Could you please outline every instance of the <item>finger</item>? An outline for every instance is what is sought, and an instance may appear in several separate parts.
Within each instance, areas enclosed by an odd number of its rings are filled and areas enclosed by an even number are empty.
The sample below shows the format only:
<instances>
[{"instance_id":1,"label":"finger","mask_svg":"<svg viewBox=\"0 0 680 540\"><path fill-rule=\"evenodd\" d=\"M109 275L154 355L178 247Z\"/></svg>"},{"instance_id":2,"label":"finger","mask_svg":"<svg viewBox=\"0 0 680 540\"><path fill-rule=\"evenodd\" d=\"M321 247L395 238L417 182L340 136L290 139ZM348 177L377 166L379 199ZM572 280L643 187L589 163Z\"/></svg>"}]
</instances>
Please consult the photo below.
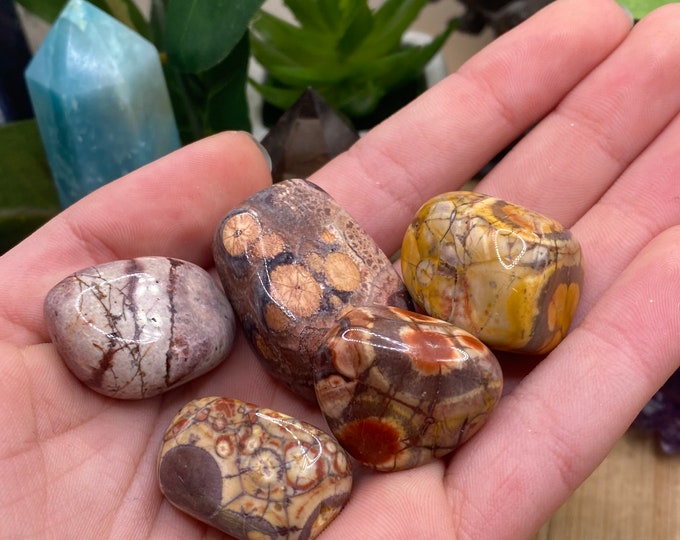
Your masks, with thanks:
<instances>
[{"instance_id":1,"label":"finger","mask_svg":"<svg viewBox=\"0 0 680 540\"><path fill-rule=\"evenodd\" d=\"M566 93L615 49L630 29L630 19L614 1L562 0L550 5L524 24L495 41L460 69L363 138L348 151L311 178L330 192L367 230L387 253L393 253L398 246L399 237L418 207L428 198L440 192L458 188L498 151L555 107Z\"/></svg>"},{"instance_id":2,"label":"finger","mask_svg":"<svg viewBox=\"0 0 680 540\"><path fill-rule=\"evenodd\" d=\"M680 224L680 156L677 150L677 144L680 139L680 115L678 115L666 129L625 172L619 179L572 229L581 244L588 275L583 283L582 296L574 322L576 325L620 273L653 238L664 230Z\"/></svg>"},{"instance_id":3,"label":"finger","mask_svg":"<svg viewBox=\"0 0 680 540\"><path fill-rule=\"evenodd\" d=\"M580 83L549 116L537 125L492 171L479 185L477 189L524 205L555 218L566 226L571 226L602 194L665 127L680 110L680 6L675 3L655 12L637 24L619 48Z\"/></svg>"},{"instance_id":4,"label":"finger","mask_svg":"<svg viewBox=\"0 0 680 540\"><path fill-rule=\"evenodd\" d=\"M660 235L645 248L567 339L510 394L504 398L485 428L462 448L450 463L446 478L450 501L458 515L469 518L459 523L471 537L517 538L529 537L595 468L630 424L638 412L677 367L680 356L680 344L676 338L680 331L680 255L676 248L680 240L680 226Z\"/></svg>"},{"instance_id":5,"label":"finger","mask_svg":"<svg viewBox=\"0 0 680 540\"><path fill-rule=\"evenodd\" d=\"M42 303L48 290L67 275L82 268L107 261L144 255L160 255L177 257L205 265L211 262L210 248L214 232L220 220L226 212L250 194L271 182L266 162L248 134L235 132L227 132L190 145L103 187L61 213L33 235L0 259L0 279L13 286L0 289L0 330L0 337L22 345L45 337L42 320Z\"/></svg>"},{"instance_id":6,"label":"finger","mask_svg":"<svg viewBox=\"0 0 680 540\"><path fill-rule=\"evenodd\" d=\"M343 540L349 538L394 539L433 539L460 538L453 532L451 515L442 486L443 464L440 460L414 469L388 473L363 472L354 483L350 500L341 513L324 532L324 538ZM361 530L361 536L357 535L357 530Z\"/></svg>"}]
</instances>

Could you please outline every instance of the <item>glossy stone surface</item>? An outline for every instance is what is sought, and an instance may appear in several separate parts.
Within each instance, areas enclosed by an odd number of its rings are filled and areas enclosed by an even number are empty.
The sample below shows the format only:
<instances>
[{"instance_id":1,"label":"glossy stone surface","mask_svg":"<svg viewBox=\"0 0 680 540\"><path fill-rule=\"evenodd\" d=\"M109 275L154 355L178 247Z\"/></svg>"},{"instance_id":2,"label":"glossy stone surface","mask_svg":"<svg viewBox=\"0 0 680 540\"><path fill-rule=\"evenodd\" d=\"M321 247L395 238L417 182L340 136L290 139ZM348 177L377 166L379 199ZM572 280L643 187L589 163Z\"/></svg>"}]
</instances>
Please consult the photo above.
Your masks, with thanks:
<instances>
[{"instance_id":1,"label":"glossy stone surface","mask_svg":"<svg viewBox=\"0 0 680 540\"><path fill-rule=\"evenodd\" d=\"M158 475L161 490L171 503L188 514L238 539L314 539L339 513L348 500L352 485L351 464L345 452L332 437L315 427L284 414L234 399L207 397L191 401L175 416L164 436L158 461Z\"/></svg>"},{"instance_id":2,"label":"glossy stone surface","mask_svg":"<svg viewBox=\"0 0 680 540\"><path fill-rule=\"evenodd\" d=\"M421 207L405 234L402 246L401 263L404 281L415 303L430 315L450 322L468 331L494 349L525 353L547 353L559 343L568 331L580 297L583 273L580 245L569 231L550 218L502 200L471 192L450 192L433 198Z\"/></svg>"},{"instance_id":3,"label":"glossy stone surface","mask_svg":"<svg viewBox=\"0 0 680 540\"><path fill-rule=\"evenodd\" d=\"M502 394L502 372L497 360L487 347L472 335L441 320L395 308L372 306L347 311L329 333L316 358L315 373L318 403L332 431L342 446L359 462L381 471L391 471L412 468L449 454L481 428Z\"/></svg>"},{"instance_id":4,"label":"glossy stone surface","mask_svg":"<svg viewBox=\"0 0 680 540\"><path fill-rule=\"evenodd\" d=\"M47 157L62 205L67 206L102 185L134 170L178 148L180 141L157 50L151 43L101 10L82 0L71 0L55 22L26 70L25 75Z\"/></svg>"},{"instance_id":5,"label":"glossy stone surface","mask_svg":"<svg viewBox=\"0 0 680 540\"><path fill-rule=\"evenodd\" d=\"M374 303L409 308L410 300L401 280L388 259L350 216L326 193L305 180L289 180L274 185L255 194L227 215L219 226L214 243L214 257L225 291L242 323L245 333L258 356L269 371L289 388L310 401L315 401L312 360L327 331L334 325L340 312L349 306L369 305Z\"/></svg>"},{"instance_id":6,"label":"glossy stone surface","mask_svg":"<svg viewBox=\"0 0 680 540\"><path fill-rule=\"evenodd\" d=\"M47 328L60 356L75 376L95 391L108 396L123 399L138 399L154 396L193 379L217 366L227 355L233 343L236 319L226 297L206 271L192 263L163 257L144 257L135 259L115 261L84 269L64 279L49 292L43 305Z\"/></svg>"}]
</instances>

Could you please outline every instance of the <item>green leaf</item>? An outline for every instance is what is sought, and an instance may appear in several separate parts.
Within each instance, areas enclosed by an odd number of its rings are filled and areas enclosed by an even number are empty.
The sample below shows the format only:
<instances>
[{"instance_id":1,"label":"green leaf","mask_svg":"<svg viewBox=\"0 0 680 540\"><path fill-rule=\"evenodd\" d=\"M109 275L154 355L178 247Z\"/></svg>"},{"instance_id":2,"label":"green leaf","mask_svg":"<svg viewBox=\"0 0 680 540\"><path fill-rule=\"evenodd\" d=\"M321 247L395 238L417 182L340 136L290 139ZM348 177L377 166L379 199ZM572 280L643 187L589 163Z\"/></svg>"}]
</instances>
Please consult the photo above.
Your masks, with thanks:
<instances>
[{"instance_id":1,"label":"green leaf","mask_svg":"<svg viewBox=\"0 0 680 540\"><path fill-rule=\"evenodd\" d=\"M401 42L403 34L416 19L428 0L387 0L374 15L374 31L365 42L365 50L369 52L372 57L379 57L397 50L401 47Z\"/></svg>"},{"instance_id":2,"label":"green leaf","mask_svg":"<svg viewBox=\"0 0 680 540\"><path fill-rule=\"evenodd\" d=\"M337 87L325 89L321 92L324 97L327 96L327 102L332 103L333 107L345 114L351 118L365 115L371 112L376 106L382 97L387 93L387 88L377 85L375 80L370 79L362 81L355 79L353 84L349 85L339 92Z\"/></svg>"},{"instance_id":3,"label":"green leaf","mask_svg":"<svg viewBox=\"0 0 680 540\"><path fill-rule=\"evenodd\" d=\"M15 0L27 10L50 24L56 19L68 0Z\"/></svg>"},{"instance_id":4,"label":"green leaf","mask_svg":"<svg viewBox=\"0 0 680 540\"><path fill-rule=\"evenodd\" d=\"M389 90L397 85L402 81L416 77L437 52L458 24L458 20L452 20L444 31L433 39L429 44L421 46L409 46L394 54L385 57L373 63L371 67L364 70L364 76L373 77L380 86Z\"/></svg>"},{"instance_id":5,"label":"green leaf","mask_svg":"<svg viewBox=\"0 0 680 540\"><path fill-rule=\"evenodd\" d=\"M351 6L347 6L352 9L348 14L348 21L342 36L338 42L337 48L341 61L357 50L365 40L367 35L371 32L373 24L373 18L372 13L365 0L355 0Z\"/></svg>"},{"instance_id":6,"label":"green leaf","mask_svg":"<svg viewBox=\"0 0 680 540\"><path fill-rule=\"evenodd\" d=\"M203 122L202 118L205 92L198 76L194 74L184 73L167 64L163 66L166 82L182 144L186 145L203 137Z\"/></svg>"},{"instance_id":7,"label":"green leaf","mask_svg":"<svg viewBox=\"0 0 680 540\"><path fill-rule=\"evenodd\" d=\"M668 0L618 0L621 5L627 7L635 19L640 19L655 9L666 4L676 3Z\"/></svg>"},{"instance_id":8,"label":"green leaf","mask_svg":"<svg viewBox=\"0 0 680 540\"><path fill-rule=\"evenodd\" d=\"M339 26L339 21L341 21L343 17L343 12L342 12L339 0L316 0L318 3L319 9L324 19L326 26L331 32L336 33ZM311 2L315 0L307 0Z\"/></svg>"},{"instance_id":9,"label":"green leaf","mask_svg":"<svg viewBox=\"0 0 680 540\"><path fill-rule=\"evenodd\" d=\"M327 100L344 113L352 117L363 116L371 113L381 99L392 90L402 85L407 81L416 79L422 72L425 66L437 52L457 25L457 19L450 22L446 29L426 46L408 46L403 48L398 52L375 61L369 65L361 65L353 74L354 83L346 82L333 95L329 92L328 97L322 93Z\"/></svg>"},{"instance_id":10,"label":"green leaf","mask_svg":"<svg viewBox=\"0 0 680 540\"><path fill-rule=\"evenodd\" d=\"M401 42L404 33L417 17L428 0L385 0L374 13L366 0L283 0L299 21L300 26L283 22L268 14L254 20L251 46L253 55L265 69L268 75L266 83L252 83L267 101L281 108L287 109L306 87L312 87L323 96L330 105L349 115L367 116L383 96L395 88L412 83L420 77L423 67L441 47L455 27L454 22L430 44L422 47L403 47Z\"/></svg>"},{"instance_id":11,"label":"green leaf","mask_svg":"<svg viewBox=\"0 0 680 540\"><path fill-rule=\"evenodd\" d=\"M149 24L141 13L136 4L131 0L88 0L94 5L105 11L130 28L134 30L147 39L151 39L151 34Z\"/></svg>"},{"instance_id":12,"label":"green leaf","mask_svg":"<svg viewBox=\"0 0 680 540\"><path fill-rule=\"evenodd\" d=\"M195 73L207 70L224 60L245 34L251 19L265 0L169 0L167 8L167 22L166 45L170 62L182 71Z\"/></svg>"},{"instance_id":13,"label":"green leaf","mask_svg":"<svg viewBox=\"0 0 680 540\"><path fill-rule=\"evenodd\" d=\"M293 64L309 64L319 63L323 64L334 59L335 42L329 34L307 29L300 28L261 10L253 19L251 23L251 40L255 59L269 55L276 55L273 59L266 62Z\"/></svg>"},{"instance_id":14,"label":"green leaf","mask_svg":"<svg viewBox=\"0 0 680 540\"><path fill-rule=\"evenodd\" d=\"M323 67L309 66L294 66L280 65L270 68L268 72L272 77L280 82L282 86L295 86L305 88L308 86L316 86L322 84L339 83L345 79L351 72L349 64L341 65L329 64Z\"/></svg>"},{"instance_id":15,"label":"green leaf","mask_svg":"<svg viewBox=\"0 0 680 540\"><path fill-rule=\"evenodd\" d=\"M151 7L149 24L152 42L154 43L164 59L167 60L166 52L166 35L165 31L166 27L166 12L167 0L151 0Z\"/></svg>"},{"instance_id":16,"label":"green leaf","mask_svg":"<svg viewBox=\"0 0 680 540\"><path fill-rule=\"evenodd\" d=\"M301 84L306 87L310 83L310 78L326 80L334 75L339 75L341 70L337 69L337 63L331 60L324 62L309 62L302 64L296 62L283 53L278 49L258 40L251 40L251 48L254 58L261 64L266 67L268 73L285 85L296 86Z\"/></svg>"},{"instance_id":17,"label":"green leaf","mask_svg":"<svg viewBox=\"0 0 680 540\"><path fill-rule=\"evenodd\" d=\"M150 38L150 32L149 25L133 0L89 0L90 3L112 16L141 35L148 39ZM29 11L49 23L53 23L69 0L17 0L17 2Z\"/></svg>"},{"instance_id":18,"label":"green leaf","mask_svg":"<svg viewBox=\"0 0 680 540\"><path fill-rule=\"evenodd\" d=\"M205 124L207 132L217 132L225 130L239 130L250 131L251 129L246 91L248 64L250 54L249 45L249 37L246 33L229 56L216 67L202 75L206 88Z\"/></svg>"},{"instance_id":19,"label":"green leaf","mask_svg":"<svg viewBox=\"0 0 680 540\"><path fill-rule=\"evenodd\" d=\"M254 86L262 96L264 100L278 108L284 110L288 109L300 96L304 89L277 86L276 84L268 83L260 83L252 79L249 79L250 84Z\"/></svg>"},{"instance_id":20,"label":"green leaf","mask_svg":"<svg viewBox=\"0 0 680 540\"><path fill-rule=\"evenodd\" d=\"M332 29L327 24L323 13L318 2L311 0L283 0L285 4L302 27L321 32L327 32Z\"/></svg>"},{"instance_id":21,"label":"green leaf","mask_svg":"<svg viewBox=\"0 0 680 540\"><path fill-rule=\"evenodd\" d=\"M165 66L166 79L182 143L187 144L219 131L228 130L251 130L246 92L249 51L249 36L246 34L227 58L209 70L197 74L181 72L169 65Z\"/></svg>"},{"instance_id":22,"label":"green leaf","mask_svg":"<svg viewBox=\"0 0 680 540\"><path fill-rule=\"evenodd\" d=\"M4 252L20 241L60 211L60 205L45 156L36 121L31 119L0 126L0 252Z\"/></svg>"}]
</instances>

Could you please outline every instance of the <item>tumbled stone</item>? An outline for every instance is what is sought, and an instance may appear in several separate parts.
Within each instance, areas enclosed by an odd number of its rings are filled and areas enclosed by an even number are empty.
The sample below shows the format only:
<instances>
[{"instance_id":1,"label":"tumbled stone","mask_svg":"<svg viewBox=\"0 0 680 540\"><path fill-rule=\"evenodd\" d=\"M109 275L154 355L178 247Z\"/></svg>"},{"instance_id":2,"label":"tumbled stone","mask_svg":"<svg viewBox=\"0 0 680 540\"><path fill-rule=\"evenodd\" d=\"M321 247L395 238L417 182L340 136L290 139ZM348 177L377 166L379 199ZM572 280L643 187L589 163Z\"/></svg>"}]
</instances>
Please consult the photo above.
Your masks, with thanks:
<instances>
[{"instance_id":1,"label":"tumbled stone","mask_svg":"<svg viewBox=\"0 0 680 540\"><path fill-rule=\"evenodd\" d=\"M552 219L505 201L473 192L450 192L433 198L421 207L405 234L402 246L401 263L404 281L415 303L430 315L450 322L470 332L492 348L516 352L544 354L554 348L567 334L578 303L583 277L583 270L580 246L571 232Z\"/></svg>"},{"instance_id":2,"label":"tumbled stone","mask_svg":"<svg viewBox=\"0 0 680 540\"><path fill-rule=\"evenodd\" d=\"M347 311L327 336L315 359L316 391L319 405L333 434L350 455L366 466L382 471L402 470L422 465L449 454L478 431L484 424L500 398L502 390L502 371L495 357L483 343L469 333L441 320L391 307L371 306Z\"/></svg>"},{"instance_id":3,"label":"tumbled stone","mask_svg":"<svg viewBox=\"0 0 680 540\"><path fill-rule=\"evenodd\" d=\"M206 397L189 402L175 417L164 435L158 461L158 475L161 490L167 499L179 509L238 539L314 539L339 513L348 500L352 484L351 464L345 452L330 435L311 425L281 413L237 400L217 397Z\"/></svg>"},{"instance_id":4,"label":"tumbled stone","mask_svg":"<svg viewBox=\"0 0 680 540\"><path fill-rule=\"evenodd\" d=\"M256 193L224 218L217 231L214 244L214 257L225 291L242 323L245 334L264 366L290 389L309 400L315 401L312 360L327 331L332 327L341 311L349 306L369 305L374 303L409 308L410 300L404 286L389 260L351 217L325 192L313 184L303 180L287 180Z\"/></svg>"},{"instance_id":5,"label":"tumbled stone","mask_svg":"<svg viewBox=\"0 0 680 540\"><path fill-rule=\"evenodd\" d=\"M226 297L206 271L189 262L163 257L144 257L111 262L83 269L64 279L49 292L43 305L47 328L60 356L75 376L95 391L108 396L123 399L139 399L157 395L197 377L216 367L227 355L233 343L236 319Z\"/></svg>"}]
</instances>

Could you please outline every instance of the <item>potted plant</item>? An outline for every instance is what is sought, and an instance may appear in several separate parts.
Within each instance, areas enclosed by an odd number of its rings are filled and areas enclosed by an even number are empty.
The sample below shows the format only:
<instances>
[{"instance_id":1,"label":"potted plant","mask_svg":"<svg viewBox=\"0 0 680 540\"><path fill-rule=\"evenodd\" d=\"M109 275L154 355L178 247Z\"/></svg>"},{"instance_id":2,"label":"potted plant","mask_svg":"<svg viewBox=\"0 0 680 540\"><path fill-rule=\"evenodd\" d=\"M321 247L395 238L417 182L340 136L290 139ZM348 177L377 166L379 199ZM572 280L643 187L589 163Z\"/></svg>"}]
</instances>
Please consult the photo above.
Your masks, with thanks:
<instances>
[{"instance_id":1,"label":"potted plant","mask_svg":"<svg viewBox=\"0 0 680 540\"><path fill-rule=\"evenodd\" d=\"M263 43L260 39L249 40L248 28L264 0L243 0L235 3L219 0L191 3L180 0L151 0L150 16L145 17L134 0L90 0L93 4L116 18L152 42L159 51L181 138L184 144L218 131L229 129L251 129L248 105L247 82L251 43L257 48ZM57 212L59 208L34 119L7 125L0 128L0 165L8 196L0 195L0 205L6 209L2 223L3 251ZM347 2L307 0L295 2L285 2L289 7L294 6L296 15L308 22L326 9L332 9L326 15L343 15L334 27L348 37L338 42L342 57L352 61L362 56L358 50L386 39L378 47L385 53L388 42L392 48L427 0L396 2L390 0L375 14L368 9L365 1ZM23 8L51 24L59 14L68 0L16 0ZM453 28L451 27L431 45L393 57L383 54L386 63L407 62L412 69L440 45ZM252 24L259 32L279 26L268 15L261 13ZM366 91L354 105L374 100ZM370 39L359 39L371 27ZM352 16L348 6L357 8L356 16ZM277 44L282 43L282 36L277 36ZM18 144L23 152L15 151Z\"/></svg>"},{"instance_id":2,"label":"potted plant","mask_svg":"<svg viewBox=\"0 0 680 540\"><path fill-rule=\"evenodd\" d=\"M369 128L411 100L426 87L424 69L456 27L457 20L450 21L438 36L415 36L407 32L429 0L387 0L373 11L366 0L339 2L332 0L286 0L285 4L296 22L290 23L263 10L258 12L251 23L251 47L253 56L265 73L250 79L266 102L264 115L266 124L293 104L307 87L312 87L333 108L348 117L357 129Z\"/></svg>"}]
</instances>

